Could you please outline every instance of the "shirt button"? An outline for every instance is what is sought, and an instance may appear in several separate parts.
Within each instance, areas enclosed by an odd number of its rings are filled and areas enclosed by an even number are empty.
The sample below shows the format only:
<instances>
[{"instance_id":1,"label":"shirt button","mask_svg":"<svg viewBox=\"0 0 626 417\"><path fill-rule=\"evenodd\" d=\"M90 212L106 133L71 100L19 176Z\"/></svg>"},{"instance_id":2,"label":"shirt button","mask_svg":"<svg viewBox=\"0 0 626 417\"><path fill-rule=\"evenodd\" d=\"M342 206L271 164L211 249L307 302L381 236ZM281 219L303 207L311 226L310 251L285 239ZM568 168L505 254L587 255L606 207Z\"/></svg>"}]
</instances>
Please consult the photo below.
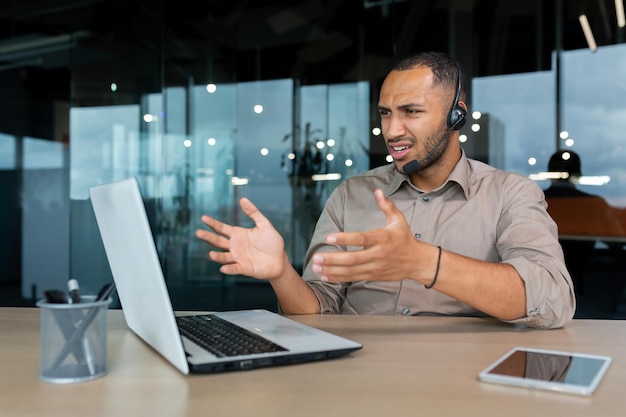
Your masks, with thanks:
<instances>
[{"instance_id":1,"label":"shirt button","mask_svg":"<svg viewBox=\"0 0 626 417\"><path fill-rule=\"evenodd\" d=\"M427 196L423 196L422 198L424 202L429 202L430 198Z\"/></svg>"},{"instance_id":2,"label":"shirt button","mask_svg":"<svg viewBox=\"0 0 626 417\"><path fill-rule=\"evenodd\" d=\"M420 239L421 237L421 233L415 233L414 236L416 239Z\"/></svg>"},{"instance_id":3,"label":"shirt button","mask_svg":"<svg viewBox=\"0 0 626 417\"><path fill-rule=\"evenodd\" d=\"M405 317L406 316L409 314L410 310L406 307L404 309L403 307L402 313Z\"/></svg>"}]
</instances>

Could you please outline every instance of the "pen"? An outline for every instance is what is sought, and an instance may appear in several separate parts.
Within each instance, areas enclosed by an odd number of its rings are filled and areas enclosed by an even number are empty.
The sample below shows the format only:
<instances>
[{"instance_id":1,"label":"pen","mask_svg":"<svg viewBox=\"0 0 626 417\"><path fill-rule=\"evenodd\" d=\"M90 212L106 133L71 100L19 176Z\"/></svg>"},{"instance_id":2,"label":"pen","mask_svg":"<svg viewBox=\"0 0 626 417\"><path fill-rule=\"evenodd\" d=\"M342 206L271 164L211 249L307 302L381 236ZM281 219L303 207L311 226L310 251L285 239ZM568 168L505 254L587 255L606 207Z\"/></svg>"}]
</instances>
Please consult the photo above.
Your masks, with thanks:
<instances>
[{"instance_id":1,"label":"pen","mask_svg":"<svg viewBox=\"0 0 626 417\"><path fill-rule=\"evenodd\" d=\"M72 329L66 325L66 313L62 310L53 310L51 313L58 327L61 331L65 340L70 340L73 334ZM65 292L60 290L53 289L44 291L44 296L47 303L54 304L67 304L68 300ZM79 363L83 361L83 353L82 348L79 347L76 351L72 351L73 355Z\"/></svg>"},{"instance_id":2,"label":"pen","mask_svg":"<svg viewBox=\"0 0 626 417\"><path fill-rule=\"evenodd\" d=\"M79 292L79 288L78 281L75 279L72 279L68 280L68 286L70 297L72 303L79 303L81 302L81 298Z\"/></svg>"},{"instance_id":3,"label":"pen","mask_svg":"<svg viewBox=\"0 0 626 417\"><path fill-rule=\"evenodd\" d=\"M59 367L77 344L77 343L81 343L78 347L82 346L82 340L85 336L85 332L96 316L99 310L93 310L80 321L74 332L64 345L58 354L54 362L49 369L55 369ZM95 301L101 301L109 298L115 289L115 285L113 281L104 285L97 295Z\"/></svg>"},{"instance_id":4,"label":"pen","mask_svg":"<svg viewBox=\"0 0 626 417\"><path fill-rule=\"evenodd\" d=\"M113 281L109 283L105 284L98 293L95 301L100 301L108 299L111 295L115 289L115 285Z\"/></svg>"},{"instance_id":5,"label":"pen","mask_svg":"<svg viewBox=\"0 0 626 417\"><path fill-rule=\"evenodd\" d=\"M68 280L67 285L68 287L69 297L68 304L80 304L81 298L79 292L79 285L77 280L72 278ZM91 353L89 349L89 346L83 343L83 347L77 345L77 350L80 354L80 356L75 356L80 364L85 360L84 355L91 356ZM80 320L82 315L77 315L78 311L70 311L70 317L72 318L73 328ZM66 341L68 339L66 336ZM69 329L66 331L70 331Z\"/></svg>"}]
</instances>

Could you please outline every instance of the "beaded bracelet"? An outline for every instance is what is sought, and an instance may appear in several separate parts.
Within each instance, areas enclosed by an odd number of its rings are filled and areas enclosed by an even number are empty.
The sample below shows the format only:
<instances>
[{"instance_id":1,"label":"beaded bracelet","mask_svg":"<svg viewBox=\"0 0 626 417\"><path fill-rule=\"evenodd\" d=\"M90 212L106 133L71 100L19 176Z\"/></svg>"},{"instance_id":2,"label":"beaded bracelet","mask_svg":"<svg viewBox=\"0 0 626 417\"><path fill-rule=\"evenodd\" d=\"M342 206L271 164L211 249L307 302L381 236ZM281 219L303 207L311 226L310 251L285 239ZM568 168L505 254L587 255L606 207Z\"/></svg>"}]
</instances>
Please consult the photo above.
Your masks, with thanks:
<instances>
[{"instance_id":1,"label":"beaded bracelet","mask_svg":"<svg viewBox=\"0 0 626 417\"><path fill-rule=\"evenodd\" d=\"M439 272L442 252L442 250L441 246L438 246L438 256L436 270L434 277L430 285L426 285L425 288L428 289L432 288L435 284L437 280Z\"/></svg>"}]
</instances>

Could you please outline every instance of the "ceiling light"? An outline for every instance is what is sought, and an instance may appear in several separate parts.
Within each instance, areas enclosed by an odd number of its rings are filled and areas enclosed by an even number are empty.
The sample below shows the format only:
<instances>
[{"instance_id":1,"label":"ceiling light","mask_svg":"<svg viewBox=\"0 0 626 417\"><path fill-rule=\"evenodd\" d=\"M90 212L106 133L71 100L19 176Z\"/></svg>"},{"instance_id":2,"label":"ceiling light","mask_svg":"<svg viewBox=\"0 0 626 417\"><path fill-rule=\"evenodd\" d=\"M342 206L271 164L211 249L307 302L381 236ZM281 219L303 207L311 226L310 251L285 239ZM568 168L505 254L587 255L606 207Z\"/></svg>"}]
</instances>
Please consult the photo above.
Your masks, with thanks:
<instances>
[{"instance_id":1,"label":"ceiling light","mask_svg":"<svg viewBox=\"0 0 626 417\"><path fill-rule=\"evenodd\" d=\"M231 179L231 184L234 186L241 186L248 185L249 183L249 179L247 178L242 178L234 176Z\"/></svg>"},{"instance_id":2,"label":"ceiling light","mask_svg":"<svg viewBox=\"0 0 626 417\"><path fill-rule=\"evenodd\" d=\"M330 173L326 174L318 174L312 175L312 180L315 181L325 181L340 180L341 178L341 174L339 173Z\"/></svg>"},{"instance_id":3,"label":"ceiling light","mask_svg":"<svg viewBox=\"0 0 626 417\"><path fill-rule=\"evenodd\" d=\"M626 26L626 20L625 16L623 0L615 0L615 7L616 11L617 21L619 27L622 28Z\"/></svg>"},{"instance_id":4,"label":"ceiling light","mask_svg":"<svg viewBox=\"0 0 626 417\"><path fill-rule=\"evenodd\" d=\"M581 26L589 48L591 52L595 52L597 48L597 44L596 43L590 26L586 15L583 14L579 16L579 21Z\"/></svg>"},{"instance_id":5,"label":"ceiling light","mask_svg":"<svg viewBox=\"0 0 626 417\"><path fill-rule=\"evenodd\" d=\"M560 179L568 179L569 177L569 173L565 172L540 172L536 174L530 174L529 177L530 179L538 181L542 180L555 179L555 180Z\"/></svg>"}]
</instances>

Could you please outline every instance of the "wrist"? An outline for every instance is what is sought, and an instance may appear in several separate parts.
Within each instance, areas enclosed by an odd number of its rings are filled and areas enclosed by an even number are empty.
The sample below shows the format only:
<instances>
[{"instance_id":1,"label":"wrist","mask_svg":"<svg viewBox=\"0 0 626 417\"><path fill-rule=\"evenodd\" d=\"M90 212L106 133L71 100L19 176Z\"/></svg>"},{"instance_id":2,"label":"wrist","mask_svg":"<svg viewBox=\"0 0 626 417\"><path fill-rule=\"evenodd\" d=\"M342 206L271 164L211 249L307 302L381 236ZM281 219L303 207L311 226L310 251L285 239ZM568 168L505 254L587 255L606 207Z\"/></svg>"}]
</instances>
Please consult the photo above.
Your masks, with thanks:
<instances>
[{"instance_id":1,"label":"wrist","mask_svg":"<svg viewBox=\"0 0 626 417\"><path fill-rule=\"evenodd\" d=\"M285 278L290 275L290 269L295 271L292 265L286 252L283 252L282 258L280 264L277 271L277 275L268 279L272 282L276 282Z\"/></svg>"},{"instance_id":2,"label":"wrist","mask_svg":"<svg viewBox=\"0 0 626 417\"><path fill-rule=\"evenodd\" d=\"M441 246L437 246L438 251L434 275L432 281L428 284L424 285L426 289L431 289L436 284L438 277L440 269L442 250Z\"/></svg>"}]
</instances>

